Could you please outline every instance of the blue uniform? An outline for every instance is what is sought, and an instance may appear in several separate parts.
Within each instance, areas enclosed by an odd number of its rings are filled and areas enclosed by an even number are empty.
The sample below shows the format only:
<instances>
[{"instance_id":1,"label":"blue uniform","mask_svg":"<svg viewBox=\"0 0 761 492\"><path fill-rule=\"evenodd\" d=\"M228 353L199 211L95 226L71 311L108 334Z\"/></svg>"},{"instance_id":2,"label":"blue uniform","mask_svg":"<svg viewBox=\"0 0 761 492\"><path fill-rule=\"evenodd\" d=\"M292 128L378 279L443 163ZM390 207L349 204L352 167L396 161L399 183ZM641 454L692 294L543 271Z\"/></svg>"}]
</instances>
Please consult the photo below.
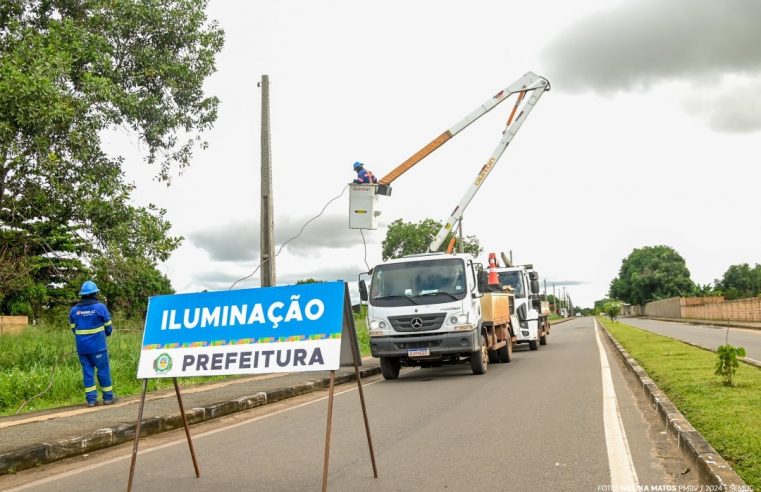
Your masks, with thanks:
<instances>
[{"instance_id":1,"label":"blue uniform","mask_svg":"<svg viewBox=\"0 0 761 492\"><path fill-rule=\"evenodd\" d=\"M106 306L96 299L85 298L71 309L69 316L71 330L75 335L77 350L82 367L86 398L88 402L94 403L97 399L97 388L95 384L94 373L97 368L97 376L103 395L103 400L107 402L113 399L113 393L106 339L112 332L112 323L111 316Z\"/></svg>"},{"instance_id":2,"label":"blue uniform","mask_svg":"<svg viewBox=\"0 0 761 492\"><path fill-rule=\"evenodd\" d=\"M355 183L362 184L368 184L377 183L377 178L373 174L373 173L363 168L358 173L358 178L354 180Z\"/></svg>"}]
</instances>

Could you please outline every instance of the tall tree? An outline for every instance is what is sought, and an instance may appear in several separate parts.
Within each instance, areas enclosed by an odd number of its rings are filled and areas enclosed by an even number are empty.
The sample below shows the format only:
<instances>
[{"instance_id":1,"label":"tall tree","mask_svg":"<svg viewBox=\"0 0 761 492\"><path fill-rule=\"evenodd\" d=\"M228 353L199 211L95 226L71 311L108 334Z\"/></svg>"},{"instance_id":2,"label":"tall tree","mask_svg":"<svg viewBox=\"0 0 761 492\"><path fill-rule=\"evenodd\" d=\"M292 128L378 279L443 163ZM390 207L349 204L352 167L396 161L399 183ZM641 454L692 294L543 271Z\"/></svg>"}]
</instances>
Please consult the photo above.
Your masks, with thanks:
<instances>
[{"instance_id":1,"label":"tall tree","mask_svg":"<svg viewBox=\"0 0 761 492\"><path fill-rule=\"evenodd\" d=\"M718 290L724 295L726 299L735 299L747 297L754 297L761 294L761 264L756 264L752 269L748 263L731 265L724 274L721 280L716 280L715 284Z\"/></svg>"},{"instance_id":2,"label":"tall tree","mask_svg":"<svg viewBox=\"0 0 761 492\"><path fill-rule=\"evenodd\" d=\"M416 223L410 222L405 222L401 219L397 219L390 224L386 233L386 237L382 243L382 258L386 260L412 254L418 254L427 252L430 243L442 227L441 223L429 218ZM483 251L476 236L464 236L464 252L477 256ZM450 233L445 240L446 245L452 237Z\"/></svg>"},{"instance_id":3,"label":"tall tree","mask_svg":"<svg viewBox=\"0 0 761 492\"><path fill-rule=\"evenodd\" d=\"M678 296L688 295L693 292L694 286L684 260L672 247L661 245L634 249L632 253L623 260L618 276L611 283L609 296L614 299L618 299L630 304L640 304L655 300Z\"/></svg>"},{"instance_id":4,"label":"tall tree","mask_svg":"<svg viewBox=\"0 0 761 492\"><path fill-rule=\"evenodd\" d=\"M151 206L138 208L129 203L133 186L124 181L121 157L110 155L102 146L102 132L121 128L135 133L146 151L145 160L156 167L156 177L169 183L174 170L187 166L196 147L205 145L200 136L216 119L218 99L204 95L202 83L214 70L215 55L222 49L223 32L215 22L208 22L204 10L208 0L89 0L81 3L68 0L18 0L0 4L0 290L5 294L3 310L24 305L25 291L43 293L34 297L39 305L54 289L74 284L96 257L139 258L153 263L166 259L182 238L169 237L164 211Z\"/></svg>"}]
</instances>

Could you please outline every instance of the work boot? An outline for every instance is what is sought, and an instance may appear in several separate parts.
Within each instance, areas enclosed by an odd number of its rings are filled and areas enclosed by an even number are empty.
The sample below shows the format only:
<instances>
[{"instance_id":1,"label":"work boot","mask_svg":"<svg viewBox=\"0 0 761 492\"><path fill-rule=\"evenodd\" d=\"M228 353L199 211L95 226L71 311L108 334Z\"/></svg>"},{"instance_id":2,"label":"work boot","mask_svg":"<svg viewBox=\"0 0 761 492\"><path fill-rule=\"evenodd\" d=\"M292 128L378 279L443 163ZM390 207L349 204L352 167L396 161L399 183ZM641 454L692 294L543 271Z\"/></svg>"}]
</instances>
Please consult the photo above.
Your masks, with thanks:
<instances>
[{"instance_id":1,"label":"work boot","mask_svg":"<svg viewBox=\"0 0 761 492\"><path fill-rule=\"evenodd\" d=\"M106 405L110 405L116 402L117 401L117 397L115 395L112 399L108 400L103 400L103 404Z\"/></svg>"},{"instance_id":2,"label":"work boot","mask_svg":"<svg viewBox=\"0 0 761 492\"><path fill-rule=\"evenodd\" d=\"M87 401L86 403L87 407L94 407L98 405L98 401Z\"/></svg>"}]
</instances>

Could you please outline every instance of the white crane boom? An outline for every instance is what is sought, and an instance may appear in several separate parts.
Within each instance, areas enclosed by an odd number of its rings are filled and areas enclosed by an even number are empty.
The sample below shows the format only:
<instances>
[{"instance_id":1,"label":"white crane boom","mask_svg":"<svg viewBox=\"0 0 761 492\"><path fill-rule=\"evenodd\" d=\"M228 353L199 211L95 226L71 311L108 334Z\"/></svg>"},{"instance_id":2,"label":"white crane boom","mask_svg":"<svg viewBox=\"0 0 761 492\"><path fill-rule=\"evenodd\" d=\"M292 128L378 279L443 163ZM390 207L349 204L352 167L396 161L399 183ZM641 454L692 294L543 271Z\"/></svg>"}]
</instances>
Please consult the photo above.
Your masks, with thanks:
<instances>
[{"instance_id":1,"label":"white crane boom","mask_svg":"<svg viewBox=\"0 0 761 492\"><path fill-rule=\"evenodd\" d=\"M479 172L476 178L456 207L452 212L429 246L430 251L435 252L440 248L449 232L454 229L461 219L465 210L488 176L532 109L544 92L551 88L548 80L533 73L529 72L520 79L499 93L448 131L453 135L457 133L494 107L511 94L520 93L516 109L524 94L530 91L531 95L521 111L513 122L514 109L502 138L489 159Z\"/></svg>"}]
</instances>

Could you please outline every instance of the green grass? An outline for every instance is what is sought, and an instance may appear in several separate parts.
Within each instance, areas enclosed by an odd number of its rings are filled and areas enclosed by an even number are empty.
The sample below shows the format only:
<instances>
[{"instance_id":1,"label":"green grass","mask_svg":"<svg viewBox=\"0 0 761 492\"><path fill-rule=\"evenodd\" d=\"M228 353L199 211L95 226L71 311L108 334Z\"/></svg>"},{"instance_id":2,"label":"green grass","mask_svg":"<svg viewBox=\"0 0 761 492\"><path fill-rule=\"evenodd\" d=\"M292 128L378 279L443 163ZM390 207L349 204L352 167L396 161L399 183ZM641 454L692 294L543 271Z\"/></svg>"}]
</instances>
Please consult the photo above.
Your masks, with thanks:
<instances>
[{"instance_id":1,"label":"green grass","mask_svg":"<svg viewBox=\"0 0 761 492\"><path fill-rule=\"evenodd\" d=\"M19 335L0 335L0 416L14 415L26 400L29 400L20 413L84 403L84 398L81 368L76 352L74 338L68 328L58 324L58 326L30 326ZM142 389L142 382L136 378L142 338L141 324L116 319L114 334L108 340L109 354L114 390L119 397L139 394ZM362 356L370 355L369 340L364 319L355 319ZM233 378L240 376L217 376L213 377L181 378L180 382L183 387ZM171 378L149 379L148 390L154 391L172 386ZM40 397L33 397L44 391Z\"/></svg>"},{"instance_id":2,"label":"green grass","mask_svg":"<svg viewBox=\"0 0 761 492\"><path fill-rule=\"evenodd\" d=\"M599 317L598 318L673 402L689 421L730 464L743 479L756 490L761 490L761 369L741 363L736 375L735 388L724 385L721 377L714 374L717 358L716 354L618 322Z\"/></svg>"}]
</instances>

